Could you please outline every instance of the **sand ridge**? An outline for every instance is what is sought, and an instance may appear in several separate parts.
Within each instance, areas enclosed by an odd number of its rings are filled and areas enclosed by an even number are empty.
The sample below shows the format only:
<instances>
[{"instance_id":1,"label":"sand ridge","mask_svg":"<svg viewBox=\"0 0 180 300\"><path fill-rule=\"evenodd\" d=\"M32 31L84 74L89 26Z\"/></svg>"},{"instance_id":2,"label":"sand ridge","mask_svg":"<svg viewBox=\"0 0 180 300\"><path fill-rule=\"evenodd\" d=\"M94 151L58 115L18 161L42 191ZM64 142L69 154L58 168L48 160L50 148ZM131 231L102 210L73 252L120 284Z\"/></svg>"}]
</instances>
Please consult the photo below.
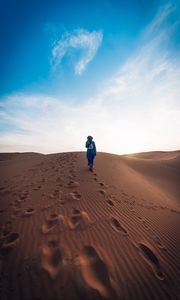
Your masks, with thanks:
<instances>
[{"instance_id":1,"label":"sand ridge","mask_svg":"<svg viewBox=\"0 0 180 300\"><path fill-rule=\"evenodd\" d=\"M32 153L9 153L0 154L0 167L2 175L0 181L0 299L125 299L129 300L144 299L178 299L180 292L180 265L180 242L178 227L180 215L178 182L180 177L179 158L180 150L171 152L154 152L121 156L98 152L93 173L88 171L85 152L62 153L47 155Z\"/></svg>"}]
</instances>

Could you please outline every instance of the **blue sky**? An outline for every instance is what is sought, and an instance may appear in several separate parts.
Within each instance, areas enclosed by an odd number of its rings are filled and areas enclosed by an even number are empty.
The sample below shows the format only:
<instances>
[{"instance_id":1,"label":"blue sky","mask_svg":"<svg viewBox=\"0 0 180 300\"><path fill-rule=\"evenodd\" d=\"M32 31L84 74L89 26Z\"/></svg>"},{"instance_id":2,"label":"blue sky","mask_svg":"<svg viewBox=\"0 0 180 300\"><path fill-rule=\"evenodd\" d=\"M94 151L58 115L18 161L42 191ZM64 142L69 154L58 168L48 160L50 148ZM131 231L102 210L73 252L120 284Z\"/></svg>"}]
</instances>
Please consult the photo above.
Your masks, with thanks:
<instances>
[{"instance_id":1,"label":"blue sky","mask_svg":"<svg viewBox=\"0 0 180 300\"><path fill-rule=\"evenodd\" d=\"M36 151L45 153L54 152L84 150L84 141L87 135L93 135L99 151L118 153L124 153L155 150L171 150L180 148L180 91L179 87L180 69L180 22L179 16L180 10L180 1L148 1L142 0L118 1L36 1L0 0L0 34L1 38L0 61L0 151Z\"/></svg>"}]
</instances>

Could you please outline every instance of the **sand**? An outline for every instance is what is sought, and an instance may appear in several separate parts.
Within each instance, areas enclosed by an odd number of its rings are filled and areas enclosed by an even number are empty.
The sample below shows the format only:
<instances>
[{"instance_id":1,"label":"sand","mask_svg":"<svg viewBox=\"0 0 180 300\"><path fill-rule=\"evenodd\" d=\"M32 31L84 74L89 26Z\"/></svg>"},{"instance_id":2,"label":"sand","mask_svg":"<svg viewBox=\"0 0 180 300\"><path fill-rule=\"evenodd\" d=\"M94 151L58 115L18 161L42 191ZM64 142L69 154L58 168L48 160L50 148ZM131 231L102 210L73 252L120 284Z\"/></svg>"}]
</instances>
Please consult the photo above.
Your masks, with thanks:
<instances>
[{"instance_id":1,"label":"sand","mask_svg":"<svg viewBox=\"0 0 180 300\"><path fill-rule=\"evenodd\" d=\"M118 299L129 300L180 299L180 236L179 232L180 210L180 150L171 152L151 152L120 156L106 153L98 153L95 162L94 172L90 172L87 167L85 152L77 152L46 155L34 153L0 153L0 159L0 299L6 300L13 299L33 299L39 300L67 299L71 300Z\"/></svg>"}]
</instances>

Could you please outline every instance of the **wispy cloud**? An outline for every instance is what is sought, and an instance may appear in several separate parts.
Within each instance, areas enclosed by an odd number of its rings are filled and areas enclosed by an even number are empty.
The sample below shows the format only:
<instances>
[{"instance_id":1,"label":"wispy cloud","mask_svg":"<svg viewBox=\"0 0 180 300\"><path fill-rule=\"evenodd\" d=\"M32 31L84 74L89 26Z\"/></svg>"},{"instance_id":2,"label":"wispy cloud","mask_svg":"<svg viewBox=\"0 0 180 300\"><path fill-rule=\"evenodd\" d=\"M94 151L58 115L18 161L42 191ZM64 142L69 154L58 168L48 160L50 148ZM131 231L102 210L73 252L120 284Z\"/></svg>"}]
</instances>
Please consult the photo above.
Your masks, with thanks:
<instances>
[{"instance_id":1,"label":"wispy cloud","mask_svg":"<svg viewBox=\"0 0 180 300\"><path fill-rule=\"evenodd\" d=\"M1 151L37 151L46 153L53 152L84 150L84 138L90 134L94 135L99 151L118 153L123 153L154 150L172 150L180 147L180 104L179 100L180 90L179 80L180 76L180 62L177 58L173 49L168 48L167 43L171 43L171 36L174 32L170 26L166 26L167 18L175 11L165 6L152 22L142 35L142 41L137 52L130 56L122 68L118 69L116 74L109 81L104 83L97 94L78 105L66 102L61 99L38 94L33 95L19 94L8 96L1 103L1 122L5 121L17 128L17 132L2 131L0 137ZM164 40L164 34L168 31L168 39ZM75 40L74 45L80 43ZM161 29L163 24L163 35Z\"/></svg>"},{"instance_id":2,"label":"wispy cloud","mask_svg":"<svg viewBox=\"0 0 180 300\"><path fill-rule=\"evenodd\" d=\"M169 4L160 8L156 16L143 32L141 38L141 42L136 52L131 55L125 63L122 68L118 70L116 74L109 82L105 84L105 88L100 92L104 102L110 98L116 100L121 103L128 100L132 102L144 104L151 103L159 99L160 94L164 95L164 103L166 100L168 94L172 101L177 101L180 90L178 79L180 75L180 61L176 54L176 49L171 49L171 45L176 23L176 31L178 32L180 28L180 23L177 24L176 20L170 24L167 24L167 20L175 11L175 7Z\"/></svg>"},{"instance_id":3,"label":"wispy cloud","mask_svg":"<svg viewBox=\"0 0 180 300\"><path fill-rule=\"evenodd\" d=\"M71 33L66 32L59 40L57 40L53 46L52 51L52 57L51 62L54 72L60 64L61 64L62 60L65 55L69 55L71 49L72 50L83 50L81 56L81 58L75 61L74 64L74 68L75 72L77 75L81 75L85 70L85 69L90 62L94 57L97 51L101 44L103 37L103 35L101 31L95 31L89 32L83 29L79 29L75 30Z\"/></svg>"},{"instance_id":4,"label":"wispy cloud","mask_svg":"<svg viewBox=\"0 0 180 300\"><path fill-rule=\"evenodd\" d=\"M176 11L177 7L176 5L169 1L169 2L165 4L166 5L160 7L156 15L148 26L145 30L144 33L149 35L150 34L152 33L153 34L157 32L162 26L166 26L167 24L167 20L170 15L174 12Z\"/></svg>"}]
</instances>

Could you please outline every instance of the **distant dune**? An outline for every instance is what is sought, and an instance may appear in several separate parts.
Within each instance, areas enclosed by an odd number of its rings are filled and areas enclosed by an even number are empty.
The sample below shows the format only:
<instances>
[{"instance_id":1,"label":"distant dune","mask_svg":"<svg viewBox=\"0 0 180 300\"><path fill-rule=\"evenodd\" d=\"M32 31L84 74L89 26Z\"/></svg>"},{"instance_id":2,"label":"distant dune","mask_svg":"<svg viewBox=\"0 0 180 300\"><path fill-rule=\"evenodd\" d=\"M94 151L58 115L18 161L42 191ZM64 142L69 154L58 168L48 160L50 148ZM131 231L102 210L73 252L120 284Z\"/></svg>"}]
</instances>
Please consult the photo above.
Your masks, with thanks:
<instances>
[{"instance_id":1,"label":"distant dune","mask_svg":"<svg viewBox=\"0 0 180 300\"><path fill-rule=\"evenodd\" d=\"M7 300L25 299L34 300L46 299L89 300L115 299L131 300L180 299L180 237L179 233L180 215L180 151L163 152L159 151L125 155L116 155L105 153L98 153L96 158L94 171L90 172L87 167L85 152L62 153L45 155L36 153L0 153L0 299Z\"/></svg>"}]
</instances>

